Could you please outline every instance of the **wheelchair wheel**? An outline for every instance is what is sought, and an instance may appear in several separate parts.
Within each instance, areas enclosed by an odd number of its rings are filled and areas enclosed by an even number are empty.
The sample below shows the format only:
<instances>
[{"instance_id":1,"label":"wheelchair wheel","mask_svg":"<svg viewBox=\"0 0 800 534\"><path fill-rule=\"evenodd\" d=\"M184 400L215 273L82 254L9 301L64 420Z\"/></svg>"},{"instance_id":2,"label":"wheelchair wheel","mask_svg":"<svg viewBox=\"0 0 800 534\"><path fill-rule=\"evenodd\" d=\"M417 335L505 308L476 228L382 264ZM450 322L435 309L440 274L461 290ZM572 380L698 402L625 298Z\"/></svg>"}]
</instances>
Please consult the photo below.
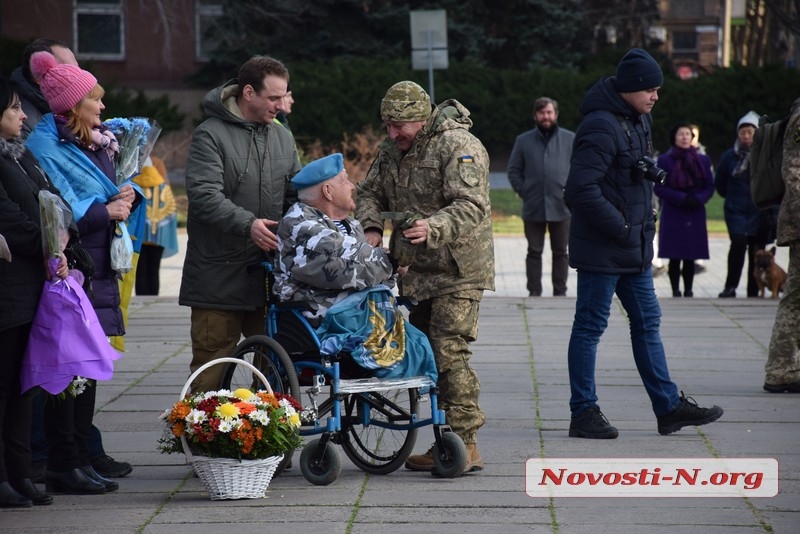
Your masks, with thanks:
<instances>
[{"instance_id":1,"label":"wheelchair wheel","mask_svg":"<svg viewBox=\"0 0 800 534\"><path fill-rule=\"evenodd\" d=\"M462 475L466 466L467 458L467 454L466 447L461 437L453 432L445 432L441 435L444 451L439 451L439 446L435 443L432 451L434 464L433 472L435 476L446 478L455 478Z\"/></svg>"},{"instance_id":2,"label":"wheelchair wheel","mask_svg":"<svg viewBox=\"0 0 800 534\"><path fill-rule=\"evenodd\" d=\"M301 471L305 479L315 485L321 486L330 484L337 479L341 470L341 462L332 442L328 442L321 456L317 454L321 439L315 439L305 445L300 456L300 463Z\"/></svg>"},{"instance_id":3,"label":"wheelchair wheel","mask_svg":"<svg viewBox=\"0 0 800 534\"><path fill-rule=\"evenodd\" d=\"M418 429L390 429L384 425L411 425L413 415L417 415L418 403L417 389L402 390L394 389L381 391L352 394L346 397L342 409L342 448L350 460L362 471L373 474L388 474L400 468L410 455L415 444ZM368 416L369 424L362 424Z\"/></svg>"},{"instance_id":4,"label":"wheelchair wheel","mask_svg":"<svg viewBox=\"0 0 800 534\"><path fill-rule=\"evenodd\" d=\"M279 393L288 394L300 401L300 389L296 372L290 358L280 344L267 336L258 335L249 337L244 340L236 347L233 357L247 361L253 365L263 373L273 391ZM247 388L255 391L262 388L254 374L242 365L229 364L225 370L221 384L221 388L233 391L239 388ZM275 472L275 476L279 475L292 461L292 452L287 452Z\"/></svg>"}]
</instances>

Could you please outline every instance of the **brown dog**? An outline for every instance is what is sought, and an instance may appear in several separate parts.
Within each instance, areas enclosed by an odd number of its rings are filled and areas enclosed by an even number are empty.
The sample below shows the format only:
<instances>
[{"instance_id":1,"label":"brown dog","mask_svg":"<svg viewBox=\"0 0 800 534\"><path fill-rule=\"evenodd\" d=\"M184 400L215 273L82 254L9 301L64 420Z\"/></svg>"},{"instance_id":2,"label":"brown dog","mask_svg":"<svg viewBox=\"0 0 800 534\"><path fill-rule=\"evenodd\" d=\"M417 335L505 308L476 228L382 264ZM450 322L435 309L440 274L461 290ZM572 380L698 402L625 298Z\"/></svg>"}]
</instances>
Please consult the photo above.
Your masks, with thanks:
<instances>
[{"instance_id":1,"label":"brown dog","mask_svg":"<svg viewBox=\"0 0 800 534\"><path fill-rule=\"evenodd\" d=\"M787 274L775 261L776 247L773 247L769 250L757 250L755 253L755 266L753 271L753 275L759 288L759 297L765 297L765 291L768 287L772 294L773 299L779 298L779 294L784 288L787 278Z\"/></svg>"}]
</instances>

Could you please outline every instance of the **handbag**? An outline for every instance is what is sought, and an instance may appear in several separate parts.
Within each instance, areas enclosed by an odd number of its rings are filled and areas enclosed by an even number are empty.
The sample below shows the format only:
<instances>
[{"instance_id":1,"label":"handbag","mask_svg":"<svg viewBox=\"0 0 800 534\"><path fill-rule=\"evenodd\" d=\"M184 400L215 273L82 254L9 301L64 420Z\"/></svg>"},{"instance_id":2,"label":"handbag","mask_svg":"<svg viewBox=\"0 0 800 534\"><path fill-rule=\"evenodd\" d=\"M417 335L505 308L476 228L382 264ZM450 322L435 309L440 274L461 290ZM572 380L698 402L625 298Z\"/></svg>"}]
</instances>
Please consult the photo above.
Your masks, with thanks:
<instances>
[{"instance_id":1,"label":"handbag","mask_svg":"<svg viewBox=\"0 0 800 534\"><path fill-rule=\"evenodd\" d=\"M72 240L64 251L67 260L68 266L70 270L78 270L84 275L84 281L82 287L87 293L91 295L92 279L95 273L96 267L93 259L86 248L82 244L80 240Z\"/></svg>"}]
</instances>

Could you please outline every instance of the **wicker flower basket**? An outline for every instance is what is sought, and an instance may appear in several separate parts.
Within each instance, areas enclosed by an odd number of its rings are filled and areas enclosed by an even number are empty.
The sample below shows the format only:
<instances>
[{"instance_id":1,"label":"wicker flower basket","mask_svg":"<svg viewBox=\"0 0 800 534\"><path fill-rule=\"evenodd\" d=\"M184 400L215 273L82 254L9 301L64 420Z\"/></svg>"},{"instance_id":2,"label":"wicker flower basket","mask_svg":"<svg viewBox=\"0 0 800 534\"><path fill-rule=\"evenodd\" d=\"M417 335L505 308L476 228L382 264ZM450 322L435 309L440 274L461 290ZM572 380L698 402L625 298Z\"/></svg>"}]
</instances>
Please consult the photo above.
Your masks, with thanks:
<instances>
[{"instance_id":1,"label":"wicker flower basket","mask_svg":"<svg viewBox=\"0 0 800 534\"><path fill-rule=\"evenodd\" d=\"M212 500L241 499L263 498L283 455L254 460L244 460L199 456L192 453L186 439L182 435L181 440L187 463L192 466L208 492ZM272 394L272 389L263 374L249 362L236 358L220 358L204 364L189 377L181 392L180 399L186 395L192 383L199 374L210 366L223 363L232 363L247 366L262 383L265 390Z\"/></svg>"}]
</instances>

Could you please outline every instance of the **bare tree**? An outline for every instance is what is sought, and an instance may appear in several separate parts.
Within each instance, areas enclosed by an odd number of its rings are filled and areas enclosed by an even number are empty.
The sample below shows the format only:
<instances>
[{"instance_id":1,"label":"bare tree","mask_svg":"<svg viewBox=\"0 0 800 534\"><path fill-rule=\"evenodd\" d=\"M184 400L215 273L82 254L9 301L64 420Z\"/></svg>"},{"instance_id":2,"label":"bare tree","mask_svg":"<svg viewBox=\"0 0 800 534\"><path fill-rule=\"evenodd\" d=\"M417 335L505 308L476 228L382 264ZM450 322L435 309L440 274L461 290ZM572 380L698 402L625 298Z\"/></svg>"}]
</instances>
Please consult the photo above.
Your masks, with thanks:
<instances>
[{"instance_id":1,"label":"bare tree","mask_svg":"<svg viewBox=\"0 0 800 534\"><path fill-rule=\"evenodd\" d=\"M800 35L800 21L798 17L800 0L748 0L746 4L746 17L745 24L733 28L731 36L731 51L733 61L744 65L757 66L773 63L786 63L792 52L792 35Z\"/></svg>"}]
</instances>

